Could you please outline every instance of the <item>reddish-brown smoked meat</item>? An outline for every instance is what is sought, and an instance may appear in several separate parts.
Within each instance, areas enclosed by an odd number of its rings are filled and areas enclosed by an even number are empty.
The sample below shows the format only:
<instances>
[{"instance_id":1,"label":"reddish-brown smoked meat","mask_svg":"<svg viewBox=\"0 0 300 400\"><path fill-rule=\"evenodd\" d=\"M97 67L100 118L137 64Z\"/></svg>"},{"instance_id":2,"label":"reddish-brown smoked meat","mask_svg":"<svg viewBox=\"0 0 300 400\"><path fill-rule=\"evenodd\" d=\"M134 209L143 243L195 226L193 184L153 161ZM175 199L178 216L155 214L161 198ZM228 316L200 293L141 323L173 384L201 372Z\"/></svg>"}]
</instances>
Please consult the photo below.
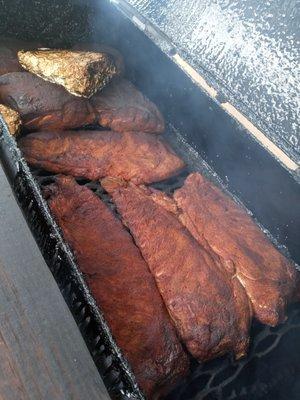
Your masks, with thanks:
<instances>
[{"instance_id":1,"label":"reddish-brown smoked meat","mask_svg":"<svg viewBox=\"0 0 300 400\"><path fill-rule=\"evenodd\" d=\"M156 106L146 98L128 81L124 79L118 79L110 83L106 88L92 96L89 100L72 95L61 86L46 81L28 72L10 72L14 71L20 71L21 67L13 54L9 49L4 49L7 53L5 58L0 61L0 75L0 102L19 112L25 127L30 130L64 130L81 127L90 124L98 124L119 132L132 131L139 131L151 133L161 133L164 129L164 120Z\"/></svg>"},{"instance_id":2,"label":"reddish-brown smoked meat","mask_svg":"<svg viewBox=\"0 0 300 400\"><path fill-rule=\"evenodd\" d=\"M132 83L124 79L117 79L101 91L95 94L90 100L98 116L98 121L99 125L106 127L118 132L137 131L152 133L161 133L164 129L164 121L162 116L157 107L140 92L135 87Z\"/></svg>"},{"instance_id":3,"label":"reddish-brown smoked meat","mask_svg":"<svg viewBox=\"0 0 300 400\"><path fill-rule=\"evenodd\" d=\"M62 230L65 239L73 250L79 267L84 275L94 297L105 317L118 344L130 363L140 386L150 399L156 399L167 390L181 377L188 371L188 360L180 344L158 291L155 282L131 237L121 223L100 199L87 188L79 185L71 177L59 176L55 183L46 189L46 195L50 209Z\"/></svg>"},{"instance_id":4,"label":"reddish-brown smoked meat","mask_svg":"<svg viewBox=\"0 0 300 400\"><path fill-rule=\"evenodd\" d=\"M208 246L217 254L233 276L237 277L244 287L251 301L256 318L263 323L274 325L285 320L286 305L294 293L296 281L296 271L291 264L273 245L245 211L200 174L195 173L190 175L186 180L184 186L175 192L174 198L178 206L182 211L181 220L190 231L200 244Z\"/></svg>"},{"instance_id":5,"label":"reddish-brown smoked meat","mask_svg":"<svg viewBox=\"0 0 300 400\"><path fill-rule=\"evenodd\" d=\"M157 194L144 187L138 187L131 183L126 183L116 179L107 178L101 181L105 189L110 193L124 222L130 230L144 258L147 262L173 321L188 350L199 360L205 361L231 351L235 352L237 358L245 353L249 341L248 330L248 322L249 315L245 315L246 323L241 323L241 308L245 306L239 304L240 298L236 299L231 279L216 264L213 258L190 234L186 228L179 222L168 201Z\"/></svg>"},{"instance_id":6,"label":"reddish-brown smoked meat","mask_svg":"<svg viewBox=\"0 0 300 400\"><path fill-rule=\"evenodd\" d=\"M51 172L68 174L74 176L96 180L106 176L116 176L139 183L148 183L164 179L175 173L184 166L183 162L155 135L144 133L118 133L111 131L63 131L59 132L40 132L29 134L19 141L20 147L29 163L35 166L41 167Z\"/></svg>"},{"instance_id":7,"label":"reddish-brown smoked meat","mask_svg":"<svg viewBox=\"0 0 300 400\"><path fill-rule=\"evenodd\" d=\"M68 93L63 87L46 81L28 72L13 72L0 76L0 103L6 105L15 110L20 114L24 127L30 130L60 130L76 128L93 123L97 120L92 108L88 101L85 99L74 96Z\"/></svg>"}]
</instances>

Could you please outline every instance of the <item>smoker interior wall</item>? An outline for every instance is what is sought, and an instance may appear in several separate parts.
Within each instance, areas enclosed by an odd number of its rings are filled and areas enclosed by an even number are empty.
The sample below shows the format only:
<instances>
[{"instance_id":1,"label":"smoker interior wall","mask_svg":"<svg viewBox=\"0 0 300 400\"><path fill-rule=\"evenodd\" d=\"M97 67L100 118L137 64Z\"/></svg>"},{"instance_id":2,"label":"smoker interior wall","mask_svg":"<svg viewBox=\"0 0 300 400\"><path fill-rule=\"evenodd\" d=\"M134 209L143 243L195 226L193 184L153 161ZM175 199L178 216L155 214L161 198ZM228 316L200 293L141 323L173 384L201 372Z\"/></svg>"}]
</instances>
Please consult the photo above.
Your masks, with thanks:
<instances>
[{"instance_id":1,"label":"smoker interior wall","mask_svg":"<svg viewBox=\"0 0 300 400\"><path fill-rule=\"evenodd\" d=\"M126 0L145 17L166 34L181 54L223 94L224 98L235 104L280 147L296 161L300 162L300 143L299 120L300 116L299 99L299 2L295 0L274 0L270 1L252 0L184 0L159 1L154 0Z\"/></svg>"},{"instance_id":2,"label":"smoker interior wall","mask_svg":"<svg viewBox=\"0 0 300 400\"><path fill-rule=\"evenodd\" d=\"M1 35L28 40L40 40L46 46L58 46L67 45L82 40L88 40L92 34L89 21L93 5L93 1L89 0L53 0L49 1L29 0L0 0L0 16L1 20L0 31Z\"/></svg>"},{"instance_id":3,"label":"smoker interior wall","mask_svg":"<svg viewBox=\"0 0 300 400\"><path fill-rule=\"evenodd\" d=\"M237 195L252 212L257 219L281 244L286 245L295 261L300 262L300 249L298 243L300 204L300 188L293 176L288 172L258 144L230 117L212 100L192 84L189 78L141 32L112 5L107 1L87 1L55 0L51 2L5 0L2 9L0 34L30 40L34 39L42 42L44 46L68 46L79 41L98 41L113 45L120 49L124 55L127 66L127 74L141 89L146 94L159 105L168 121L178 128L187 140L214 169L228 187L230 191Z\"/></svg>"}]
</instances>

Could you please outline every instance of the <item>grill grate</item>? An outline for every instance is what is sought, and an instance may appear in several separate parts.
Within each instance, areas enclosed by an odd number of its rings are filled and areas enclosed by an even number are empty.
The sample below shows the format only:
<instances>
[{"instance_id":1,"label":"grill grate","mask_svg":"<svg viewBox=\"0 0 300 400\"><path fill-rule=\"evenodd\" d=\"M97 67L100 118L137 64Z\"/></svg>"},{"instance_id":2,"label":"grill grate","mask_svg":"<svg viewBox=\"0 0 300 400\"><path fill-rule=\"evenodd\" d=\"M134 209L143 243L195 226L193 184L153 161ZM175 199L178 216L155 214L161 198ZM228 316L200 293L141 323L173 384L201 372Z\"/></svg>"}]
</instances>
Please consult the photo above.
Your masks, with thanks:
<instances>
[{"instance_id":1,"label":"grill grate","mask_svg":"<svg viewBox=\"0 0 300 400\"><path fill-rule=\"evenodd\" d=\"M251 343L248 356L242 360L236 361L229 356L224 357L201 365L192 359L192 372L185 381L180 383L174 391L168 396L166 400L232 400L237 399L250 400L254 394L256 399L274 399L278 392L280 385L296 376L300 374L300 344L297 336L300 332L300 308L297 305L290 307L288 322L277 327L273 328L254 322L251 333ZM151 185L169 194L181 186L189 172L187 168L178 175L167 180ZM76 179L79 184L87 186L106 203L119 219L119 216L114 205L107 194L98 182L91 181L84 179ZM32 169L33 174L40 187L45 186L54 181L55 176L40 169ZM282 369L282 354L285 350L296 353L295 363L290 363ZM103 357L99 363L103 362Z\"/></svg>"},{"instance_id":2,"label":"grill grate","mask_svg":"<svg viewBox=\"0 0 300 400\"><path fill-rule=\"evenodd\" d=\"M294 398L297 388L290 387L291 393L288 393L286 383L295 382L300 372L299 360L300 348L299 340L297 338L300 332L300 310L298 305L294 305L289 309L287 322L275 328L268 327L254 322L251 333L251 343L248 356L238 362L228 356L200 365L194 365L191 374L186 382L178 388L167 400L229 400L240 399L247 400L258 399L269 400L274 399ZM284 385L284 395L279 395L280 385ZM293 353L295 357L291 357L288 353Z\"/></svg>"}]
</instances>

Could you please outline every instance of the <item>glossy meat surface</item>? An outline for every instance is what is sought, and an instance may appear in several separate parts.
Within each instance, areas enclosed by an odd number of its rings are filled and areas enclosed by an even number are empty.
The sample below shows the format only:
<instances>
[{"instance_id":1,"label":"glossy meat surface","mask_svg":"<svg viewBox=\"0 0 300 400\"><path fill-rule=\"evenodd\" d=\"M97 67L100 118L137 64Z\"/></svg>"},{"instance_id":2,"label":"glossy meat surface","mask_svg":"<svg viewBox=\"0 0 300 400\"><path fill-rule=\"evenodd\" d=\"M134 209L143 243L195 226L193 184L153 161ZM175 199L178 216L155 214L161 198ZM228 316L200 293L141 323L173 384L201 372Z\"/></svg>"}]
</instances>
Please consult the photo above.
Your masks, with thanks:
<instances>
[{"instance_id":1,"label":"glossy meat surface","mask_svg":"<svg viewBox=\"0 0 300 400\"><path fill-rule=\"evenodd\" d=\"M87 188L79 185L71 177L59 176L55 183L46 189L46 195L50 209L62 230L64 237L74 252L78 265L84 276L96 301L103 312L105 317L118 344L130 363L140 386L150 399L156 399L186 373L188 368L187 357L180 344L158 291L154 280L149 271L148 267L134 243L130 235L120 222L100 199Z\"/></svg>"},{"instance_id":2,"label":"glossy meat surface","mask_svg":"<svg viewBox=\"0 0 300 400\"><path fill-rule=\"evenodd\" d=\"M101 181L104 188L110 193L124 222L128 227L152 273L172 319L181 337L190 353L199 360L205 361L221 355L227 352L234 352L238 358L245 353L247 348L249 339L247 326L241 323L241 307L234 295L233 285L230 278L217 266L212 256L201 246L197 242L179 221L168 200L163 200L162 196L144 187L140 187L113 179L107 178Z\"/></svg>"},{"instance_id":3,"label":"glossy meat surface","mask_svg":"<svg viewBox=\"0 0 300 400\"><path fill-rule=\"evenodd\" d=\"M0 76L0 102L17 111L21 116L24 126L30 130L48 130L52 129L61 130L79 127L95 122L95 116L91 106L87 100L73 96L60 86L46 81L28 72L13 72Z\"/></svg>"},{"instance_id":4,"label":"glossy meat surface","mask_svg":"<svg viewBox=\"0 0 300 400\"><path fill-rule=\"evenodd\" d=\"M155 135L144 133L118 133L111 131L63 131L61 132L39 132L30 134L20 139L19 144L27 161L32 165L40 167L52 172L59 173L96 180L106 176L116 176L139 183L148 183L164 179L175 173L183 166L183 162Z\"/></svg>"},{"instance_id":5,"label":"glossy meat surface","mask_svg":"<svg viewBox=\"0 0 300 400\"><path fill-rule=\"evenodd\" d=\"M95 94L90 100L98 116L98 121L99 125L106 127L118 132L133 131L139 131L151 133L161 133L164 129L164 121L162 116L156 106L149 100L130 82L124 79L117 79L101 91Z\"/></svg>"},{"instance_id":6,"label":"glossy meat surface","mask_svg":"<svg viewBox=\"0 0 300 400\"><path fill-rule=\"evenodd\" d=\"M211 183L198 173L190 175L186 180L184 186L175 192L174 197L178 206L182 211L181 219L200 244L206 243L216 253L231 272L232 275L236 275L246 291L251 301L256 318L262 322L271 325L275 325L284 320L287 303L291 298L295 289L296 273L290 262L278 251L245 211L232 200Z\"/></svg>"},{"instance_id":7,"label":"glossy meat surface","mask_svg":"<svg viewBox=\"0 0 300 400\"><path fill-rule=\"evenodd\" d=\"M252 320L252 305L244 288L236 276L232 275L231 271L228 267L218 255L212 251L205 240L201 240L195 235L193 235L198 242L210 255L212 257L215 264L223 273L225 273L231 282L231 287L236 305L236 313L235 317L237 322L238 328L245 339L241 343L240 349L236 352L237 358L245 355L247 348L247 336L249 339L249 333ZM175 215L187 228L191 228L190 226L186 225L182 215L181 209L177 205L173 198L158 190L151 189L151 197L156 203ZM188 229L190 233L194 233L192 229Z\"/></svg>"}]
</instances>

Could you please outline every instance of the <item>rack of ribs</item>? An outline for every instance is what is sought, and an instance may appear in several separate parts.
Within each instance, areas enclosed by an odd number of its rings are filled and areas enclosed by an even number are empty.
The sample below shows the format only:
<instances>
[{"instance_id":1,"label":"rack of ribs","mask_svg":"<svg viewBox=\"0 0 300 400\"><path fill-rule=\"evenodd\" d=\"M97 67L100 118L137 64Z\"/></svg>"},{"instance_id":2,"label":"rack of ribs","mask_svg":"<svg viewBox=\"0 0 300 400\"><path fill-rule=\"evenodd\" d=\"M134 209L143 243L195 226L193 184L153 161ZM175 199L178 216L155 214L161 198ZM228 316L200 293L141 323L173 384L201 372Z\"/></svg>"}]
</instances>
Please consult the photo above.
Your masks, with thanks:
<instances>
[{"instance_id":1,"label":"rack of ribs","mask_svg":"<svg viewBox=\"0 0 300 400\"><path fill-rule=\"evenodd\" d=\"M61 86L46 81L28 72L13 72L0 76L0 103L1 103L13 109L19 113L23 123L23 126L29 130L58 130L75 128L94 123L96 121L96 117L92 108L87 99L77 97L70 94Z\"/></svg>"},{"instance_id":2,"label":"rack of ribs","mask_svg":"<svg viewBox=\"0 0 300 400\"><path fill-rule=\"evenodd\" d=\"M45 193L50 209L61 229L64 237L73 251L79 268L83 274L92 294L104 315L106 320L117 343L130 363L138 383L149 399L156 399L171 387L179 378L184 376L188 370L188 359L181 346L153 278L145 262L130 235L120 222L103 202L91 190L84 186L80 186L72 177L58 176L54 184L46 187Z\"/></svg>"},{"instance_id":3,"label":"rack of ribs","mask_svg":"<svg viewBox=\"0 0 300 400\"><path fill-rule=\"evenodd\" d=\"M119 177L139 183L148 183L165 179L180 170L184 165L181 159L156 135L135 132L119 133L111 131L61 131L59 132L40 132L32 133L20 139L19 144L24 155L29 164L39 167L51 172L68 174L77 177L84 177L94 181L106 176L112 176Z\"/></svg>"},{"instance_id":4,"label":"rack of ribs","mask_svg":"<svg viewBox=\"0 0 300 400\"><path fill-rule=\"evenodd\" d=\"M25 128L32 131L45 130L64 130L83 127L90 124L99 125L119 132L130 131L139 131L151 133L161 133L164 129L164 120L157 107L140 92L128 81L124 79L117 79L89 99L74 96L63 87L54 83L48 82L37 76L28 72L10 72L16 68L15 64L9 65L5 64L9 72L5 74L0 77L0 102L18 112L22 119ZM0 74L1 76L1 60L0 62ZM16 64L19 69L17 60Z\"/></svg>"},{"instance_id":5,"label":"rack of ribs","mask_svg":"<svg viewBox=\"0 0 300 400\"><path fill-rule=\"evenodd\" d=\"M111 84L91 97L90 101L98 117L98 121L99 125L106 127L118 132L133 131L139 131L151 133L160 133L164 131L164 120L156 105L144 96L132 83L125 79L115 79Z\"/></svg>"},{"instance_id":6,"label":"rack of ribs","mask_svg":"<svg viewBox=\"0 0 300 400\"><path fill-rule=\"evenodd\" d=\"M175 192L174 198L181 211L180 220L189 230L201 245L214 252L222 261L231 275L237 277L245 289L251 301L255 317L263 323L274 326L279 323L284 321L286 317L286 308L288 301L292 299L296 283L296 270L288 260L278 251L245 211L219 189L198 173L193 173L186 180L183 186Z\"/></svg>"},{"instance_id":7,"label":"rack of ribs","mask_svg":"<svg viewBox=\"0 0 300 400\"><path fill-rule=\"evenodd\" d=\"M182 339L190 353L199 360L205 361L229 352L234 352L237 358L244 355L247 349L249 340L249 327L251 319L251 312L248 299L243 292L242 288L237 287L226 272L217 266L213 257L196 241L185 227L180 223L170 199L165 196L147 188L122 181L120 179L106 178L101 181L102 186L108 191L117 207L123 222L129 229L152 273L171 317Z\"/></svg>"}]
</instances>

